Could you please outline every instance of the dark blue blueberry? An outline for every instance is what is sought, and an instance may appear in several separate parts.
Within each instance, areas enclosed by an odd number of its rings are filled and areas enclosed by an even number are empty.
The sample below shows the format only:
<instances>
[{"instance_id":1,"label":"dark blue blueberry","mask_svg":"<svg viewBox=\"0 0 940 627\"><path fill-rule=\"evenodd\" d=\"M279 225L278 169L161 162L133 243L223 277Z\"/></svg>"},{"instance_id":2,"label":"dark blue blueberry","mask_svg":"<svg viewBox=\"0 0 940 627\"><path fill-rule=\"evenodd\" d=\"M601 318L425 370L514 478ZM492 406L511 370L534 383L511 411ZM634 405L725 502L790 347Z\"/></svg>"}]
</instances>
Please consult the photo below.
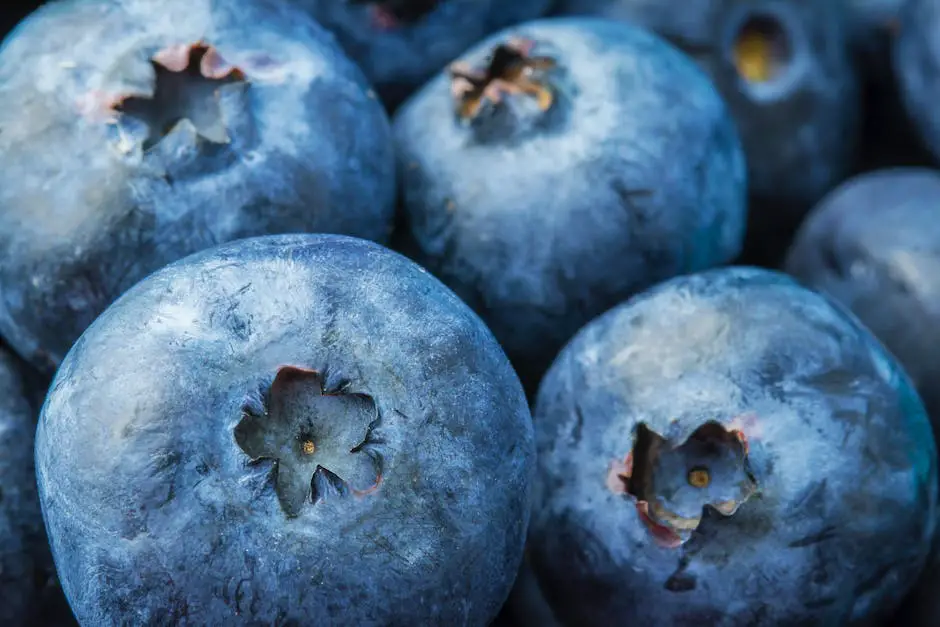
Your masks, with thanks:
<instances>
[{"instance_id":1,"label":"dark blue blueberry","mask_svg":"<svg viewBox=\"0 0 940 627\"><path fill-rule=\"evenodd\" d=\"M60 367L41 416L35 444L39 490L57 568L73 610L83 624L294 625L484 625L496 615L507 596L521 560L534 462L532 424L523 390L504 353L476 314L422 268L377 244L336 235L292 235L242 240L193 255L151 275L115 302L79 339Z\"/></svg>"},{"instance_id":2,"label":"dark blue blueberry","mask_svg":"<svg viewBox=\"0 0 940 627\"><path fill-rule=\"evenodd\" d=\"M538 470L529 540L532 565L559 617L571 626L643 625L749 627L757 625L869 626L896 606L923 568L937 521L937 453L925 409L902 368L852 315L782 274L749 268L729 268L673 279L591 321L563 350L540 386L535 413Z\"/></svg>"},{"instance_id":3,"label":"dark blue blueberry","mask_svg":"<svg viewBox=\"0 0 940 627\"><path fill-rule=\"evenodd\" d=\"M33 458L33 451L37 406L33 401L32 377L25 366L5 347L0 344L0 623L6 627L30 627L74 624L57 581L43 523L36 487Z\"/></svg>"},{"instance_id":4,"label":"dark blue blueberry","mask_svg":"<svg viewBox=\"0 0 940 627\"><path fill-rule=\"evenodd\" d=\"M922 140L935 159L940 159L940 116L936 105L940 99L940 0L908 0L901 6L898 30L894 43L893 52L894 69L907 113L918 130Z\"/></svg>"},{"instance_id":5,"label":"dark blue blueberry","mask_svg":"<svg viewBox=\"0 0 940 627\"><path fill-rule=\"evenodd\" d=\"M296 10L265 0L177 0L155 3L142 0L71 0L51 3L33 15L6 41L0 53L0 330L15 350L48 373L55 368L76 338L110 302L146 274L188 254L231 239L282 232L336 232L382 241L388 236L395 207L394 159L389 121L358 68L342 54L328 33Z\"/></svg>"},{"instance_id":6,"label":"dark blue blueberry","mask_svg":"<svg viewBox=\"0 0 940 627\"><path fill-rule=\"evenodd\" d=\"M905 0L845 0L849 29L850 40L855 51L860 57L861 69L865 74L887 79L891 76L890 60L892 43L900 29L899 14Z\"/></svg>"},{"instance_id":7,"label":"dark blue blueberry","mask_svg":"<svg viewBox=\"0 0 940 627\"><path fill-rule=\"evenodd\" d=\"M918 389L938 430L940 425L940 392L936 384L940 376L940 356L936 350L940 343L940 221L936 206L940 193L940 171L918 168L898 168L864 174L849 180L829 194L808 217L788 254L786 270L808 286L826 293L853 311L902 363Z\"/></svg>"},{"instance_id":8,"label":"dark blue blueberry","mask_svg":"<svg viewBox=\"0 0 940 627\"><path fill-rule=\"evenodd\" d=\"M502 28L544 15L550 7L550 0L291 0L304 8L322 24L333 32L349 56L358 62L386 104L393 109L452 60L478 41Z\"/></svg>"},{"instance_id":9,"label":"dark blue blueberry","mask_svg":"<svg viewBox=\"0 0 940 627\"><path fill-rule=\"evenodd\" d=\"M619 22L588 18L535 21L500 33L476 46L401 108L394 121L405 211L412 240L411 253L481 313L505 348L526 383L533 385L566 340L591 318L656 281L726 262L739 252L745 223L745 166L738 136L722 100L704 75L684 55L654 35Z\"/></svg>"},{"instance_id":10,"label":"dark blue blueberry","mask_svg":"<svg viewBox=\"0 0 940 627\"><path fill-rule=\"evenodd\" d=\"M892 64L892 49L900 28L899 16L904 0L848 0L846 5L851 39L857 66L863 80L863 121L861 153L857 165L860 171L905 165L922 165L931 163L932 159L925 147L914 125L906 113Z\"/></svg>"},{"instance_id":11,"label":"dark blue blueberry","mask_svg":"<svg viewBox=\"0 0 940 627\"><path fill-rule=\"evenodd\" d=\"M704 2L649 0L560 0L560 14L590 14L630 21L656 31L683 49L706 70L727 102L740 131L747 159L749 185L753 198L747 248L748 256L768 262L785 251L786 234L792 234L799 220L825 192L849 174L855 160L860 118L858 82L850 51L843 1L797 0L712 0Z\"/></svg>"}]
</instances>

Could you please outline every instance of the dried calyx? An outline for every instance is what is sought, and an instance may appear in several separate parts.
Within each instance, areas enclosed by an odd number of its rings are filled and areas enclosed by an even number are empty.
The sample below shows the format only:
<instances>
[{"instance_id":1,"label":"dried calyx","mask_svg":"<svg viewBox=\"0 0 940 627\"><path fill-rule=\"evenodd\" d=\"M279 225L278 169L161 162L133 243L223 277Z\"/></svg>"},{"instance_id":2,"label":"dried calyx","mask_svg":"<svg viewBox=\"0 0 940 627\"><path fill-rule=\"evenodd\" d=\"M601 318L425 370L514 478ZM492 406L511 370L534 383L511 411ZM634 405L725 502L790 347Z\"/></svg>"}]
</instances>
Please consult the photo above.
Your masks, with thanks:
<instances>
[{"instance_id":1,"label":"dried calyx","mask_svg":"<svg viewBox=\"0 0 940 627\"><path fill-rule=\"evenodd\" d=\"M683 442L673 444L641 423L635 431L633 448L626 458L613 464L608 477L608 485L614 491L631 497L641 518L658 544L667 547L677 547L687 541L701 522L706 507L724 516L731 516L757 491L757 484L749 467L747 439L741 430L728 430L716 422L708 422L697 429Z\"/></svg>"},{"instance_id":2,"label":"dried calyx","mask_svg":"<svg viewBox=\"0 0 940 627\"><path fill-rule=\"evenodd\" d=\"M374 400L368 395L324 388L324 377L319 371L293 366L282 366L272 382L257 395L249 395L233 434L236 443L254 464L272 462L273 487L282 510L290 518L299 516L305 507L329 499L366 496L375 492L382 482L382 456L379 450L380 439L374 433L380 422Z\"/></svg>"},{"instance_id":3,"label":"dried calyx","mask_svg":"<svg viewBox=\"0 0 940 627\"><path fill-rule=\"evenodd\" d=\"M381 27L388 28L394 28L403 24L410 24L418 21L434 10L439 5L439 0L346 0L351 5L367 5L372 7L377 24Z\"/></svg>"},{"instance_id":4,"label":"dried calyx","mask_svg":"<svg viewBox=\"0 0 940 627\"><path fill-rule=\"evenodd\" d=\"M171 132L178 123L185 119L191 122L201 137L216 143L225 143L229 139L219 105L218 88L222 85L246 80L243 72L226 61L215 48L201 42L172 46L161 50L152 57L151 62L155 70L155 81L153 93L146 97L135 96L119 100L112 105L112 109L119 114L118 121L126 115L147 125L149 133L143 145L144 149L150 148Z\"/></svg>"},{"instance_id":5,"label":"dried calyx","mask_svg":"<svg viewBox=\"0 0 940 627\"><path fill-rule=\"evenodd\" d=\"M530 40L514 39L496 46L485 69L474 68L465 63L458 62L451 65L449 69L453 96L458 116L462 119L472 119L479 115L485 104L498 105L508 96L521 95L534 98L540 110L545 111L551 107L555 97L552 89L546 81L545 73L556 66L554 59L546 56L530 56L535 43Z\"/></svg>"}]
</instances>

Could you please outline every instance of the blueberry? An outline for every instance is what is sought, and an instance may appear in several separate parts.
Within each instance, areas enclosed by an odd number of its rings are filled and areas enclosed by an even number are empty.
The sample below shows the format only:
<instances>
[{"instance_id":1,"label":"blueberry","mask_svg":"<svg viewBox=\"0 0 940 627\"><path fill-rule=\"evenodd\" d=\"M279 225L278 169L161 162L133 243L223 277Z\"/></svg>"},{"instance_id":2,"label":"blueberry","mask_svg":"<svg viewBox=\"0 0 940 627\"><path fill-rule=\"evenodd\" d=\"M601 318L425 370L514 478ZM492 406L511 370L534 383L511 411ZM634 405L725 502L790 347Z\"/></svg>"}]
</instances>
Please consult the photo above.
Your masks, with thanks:
<instances>
[{"instance_id":1,"label":"blueberry","mask_svg":"<svg viewBox=\"0 0 940 627\"><path fill-rule=\"evenodd\" d=\"M32 401L33 393L28 370L6 347L0 345L0 623L6 627L24 627L74 624L57 582L45 532L37 493L33 459L33 448L37 409Z\"/></svg>"},{"instance_id":2,"label":"blueberry","mask_svg":"<svg viewBox=\"0 0 940 627\"><path fill-rule=\"evenodd\" d=\"M224 241L281 232L335 232L377 240L387 237L395 207L394 158L389 120L359 71L331 41L331 36L298 11L264 0L175 0L155 4L138 0L69 0L47 4L24 23L0 49L0 263L0 332L19 353L48 373L52 371L77 337L111 301L148 273L186 255Z\"/></svg>"},{"instance_id":3,"label":"blueberry","mask_svg":"<svg viewBox=\"0 0 940 627\"><path fill-rule=\"evenodd\" d=\"M83 624L208 624L483 625L495 616L507 596L522 556L534 459L531 419L520 382L490 332L470 309L419 266L377 244L337 235L282 235L243 240L198 253L156 272L123 295L81 336L60 367L37 427L36 457L40 496L59 574L75 614Z\"/></svg>"},{"instance_id":4,"label":"blueberry","mask_svg":"<svg viewBox=\"0 0 940 627\"><path fill-rule=\"evenodd\" d=\"M411 253L482 314L527 383L536 381L565 341L591 318L656 281L726 262L739 252L745 221L745 168L738 136L724 104L705 76L686 57L654 35L619 22L588 18L541 20L505 31L477 45L402 107L393 119L405 213L412 238Z\"/></svg>"},{"instance_id":5,"label":"blueberry","mask_svg":"<svg viewBox=\"0 0 940 627\"><path fill-rule=\"evenodd\" d=\"M906 110L925 144L935 159L940 159L940 117L936 113L936 104L940 94L940 46L938 42L940 23L940 0L907 0L901 7L898 30L893 49L893 65Z\"/></svg>"},{"instance_id":6,"label":"blueberry","mask_svg":"<svg viewBox=\"0 0 940 627\"><path fill-rule=\"evenodd\" d=\"M505 27L545 15L553 0L291 0L306 9L322 24L333 31L346 52L359 63L387 106L392 110L453 59L479 40Z\"/></svg>"},{"instance_id":7,"label":"blueberry","mask_svg":"<svg viewBox=\"0 0 940 627\"><path fill-rule=\"evenodd\" d=\"M940 362L934 349L940 342L940 223L937 219L936 200L940 195L940 172L924 168L896 168L860 175L839 186L824 199L804 223L788 255L786 270L808 286L826 293L852 310L901 362L917 387L937 429L940 425L940 393L935 384L940 374Z\"/></svg>"},{"instance_id":8,"label":"blueberry","mask_svg":"<svg viewBox=\"0 0 940 627\"><path fill-rule=\"evenodd\" d=\"M729 106L738 125L747 158L749 186L753 197L747 254L769 260L786 246L777 242L794 230L799 220L824 193L850 173L855 155L860 118L858 82L850 51L844 3L813 0L713 0L706 2L647 0L560 0L560 14L591 14L630 21L660 33L694 58L709 74Z\"/></svg>"},{"instance_id":9,"label":"blueberry","mask_svg":"<svg viewBox=\"0 0 940 627\"><path fill-rule=\"evenodd\" d=\"M742 627L756 625L870 625L894 607L921 571L936 527L937 453L924 407L901 367L851 314L784 275L754 268L726 268L673 279L592 320L564 349L541 384L534 414L538 467L529 540L533 568L560 618L572 626L615 624Z\"/></svg>"},{"instance_id":10,"label":"blueberry","mask_svg":"<svg viewBox=\"0 0 940 627\"><path fill-rule=\"evenodd\" d=\"M850 41L856 53L860 55L861 69L866 75L874 75L879 79L888 79L891 75L890 61L891 57L891 45L900 28L899 15L905 0L846 0L846 9L849 26Z\"/></svg>"},{"instance_id":11,"label":"blueberry","mask_svg":"<svg viewBox=\"0 0 940 627\"><path fill-rule=\"evenodd\" d=\"M900 30L899 16L904 0L848 0L846 5L850 28L850 36L858 69L863 79L863 120L861 152L858 161L858 171L864 171L902 165L929 165L932 159L912 122L906 113L892 65L892 48Z\"/></svg>"}]
</instances>

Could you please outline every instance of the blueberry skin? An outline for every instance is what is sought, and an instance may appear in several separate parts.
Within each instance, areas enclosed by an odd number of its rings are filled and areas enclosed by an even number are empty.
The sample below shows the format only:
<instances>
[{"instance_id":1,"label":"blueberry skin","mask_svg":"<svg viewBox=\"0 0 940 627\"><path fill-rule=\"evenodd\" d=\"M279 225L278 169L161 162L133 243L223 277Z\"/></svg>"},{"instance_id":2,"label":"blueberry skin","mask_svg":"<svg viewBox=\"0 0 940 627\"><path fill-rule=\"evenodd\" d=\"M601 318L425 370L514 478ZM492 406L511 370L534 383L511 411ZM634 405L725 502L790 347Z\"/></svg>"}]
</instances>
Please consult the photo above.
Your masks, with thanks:
<instances>
[{"instance_id":1,"label":"blueberry skin","mask_svg":"<svg viewBox=\"0 0 940 627\"><path fill-rule=\"evenodd\" d=\"M34 436L38 407L33 401L36 394L32 373L8 348L0 344L0 624L11 627L75 625L58 584L44 528L36 486L33 457Z\"/></svg>"},{"instance_id":2,"label":"blueberry skin","mask_svg":"<svg viewBox=\"0 0 940 627\"><path fill-rule=\"evenodd\" d=\"M940 95L940 54L937 43L937 33L940 28L940 1L926 0L907 0L901 8L899 18L899 31L894 41L893 54L893 67L906 110L917 129L923 141L935 160L940 158L940 118L936 114L936 103Z\"/></svg>"},{"instance_id":3,"label":"blueberry skin","mask_svg":"<svg viewBox=\"0 0 940 627\"><path fill-rule=\"evenodd\" d=\"M558 18L532 22L500 33L474 47L460 59L478 66L495 45L516 36L536 41L535 55L550 55L560 65L555 77L556 103L542 119L525 109L527 102L467 126L455 120L447 76L438 76L400 109L393 120L406 219L414 242L414 255L480 313L504 347L526 384L534 385L564 343L588 320L658 280L728 262L739 252L746 218L745 167L739 139L723 102L703 74L686 57L654 35L612 20Z\"/></svg>"},{"instance_id":4,"label":"blueberry skin","mask_svg":"<svg viewBox=\"0 0 940 627\"><path fill-rule=\"evenodd\" d=\"M296 10L267 0L174 0L157 5L140 0L69 0L48 4L25 21L0 50L0 322L0 332L17 352L50 375L76 338L110 302L147 274L193 252L238 238L286 232L336 232L384 242L391 226L395 201L394 158L389 120L357 67L343 55L328 33ZM209 95L188 113L200 117L218 106L217 119L227 126L227 141L210 141L196 134L190 122L181 123L150 150L141 150L148 128L125 114L116 125L104 118L112 93L137 93L154 85L154 68L148 58L163 47L203 41L245 73L248 81L219 86L217 99Z\"/></svg>"},{"instance_id":5,"label":"blueberry skin","mask_svg":"<svg viewBox=\"0 0 940 627\"><path fill-rule=\"evenodd\" d=\"M394 109L451 61L480 40L505 27L542 16L549 11L551 0L441 0L425 14L414 20L386 26L376 22L376 10L378 6L396 4L392 2L355 2L348 0L292 0L334 33L338 41L349 56L357 61L389 109Z\"/></svg>"},{"instance_id":6,"label":"blueberry skin","mask_svg":"<svg viewBox=\"0 0 940 627\"><path fill-rule=\"evenodd\" d=\"M566 346L541 385L534 414L538 465L529 541L533 567L560 617L570 625L650 624L735 627L749 625L872 625L895 605L921 571L936 525L937 479L935 444L924 408L903 370L853 316L780 273L750 268L727 268L671 280L592 321ZM631 450L634 429L641 423L677 443L706 421L733 422L742 416L750 446L748 457L759 491L727 518L708 510L696 533L681 548L660 548L640 521L633 501L605 486L609 465Z\"/></svg>"},{"instance_id":7,"label":"blueberry skin","mask_svg":"<svg viewBox=\"0 0 940 627\"><path fill-rule=\"evenodd\" d=\"M35 449L41 502L63 588L81 624L217 624L484 625L495 616L507 596L521 559L535 457L531 418L520 383L499 346L477 316L421 267L375 244L343 236L287 235L242 240L194 255L153 274L116 301L80 338L59 369L40 418ZM369 424L370 457L351 451L340 462L373 460L377 489L364 495L325 489L317 503L308 498L290 518L280 504L281 490L270 460L253 462L236 436L247 407L260 425L275 424L274 391L264 393L276 371L284 365L323 372L325 392L341 399L372 397L378 422ZM316 440L316 451L336 452L337 441ZM321 427L340 430L346 422L346 413Z\"/></svg>"},{"instance_id":8,"label":"blueberry skin","mask_svg":"<svg viewBox=\"0 0 940 627\"><path fill-rule=\"evenodd\" d=\"M775 226L803 215L826 191L849 174L855 154L860 117L858 83L850 52L844 3L812 0L711 0L707 2L664 2L660 0L560 0L557 13L568 15L594 15L633 22L661 34L689 54L707 72L726 101L738 126L747 158L749 187L755 198L754 219L772 221ZM737 37L752 19L767 18L789 44L790 58L776 77L764 82L748 81L737 69L732 55ZM763 213L794 215L767 216Z\"/></svg>"},{"instance_id":9,"label":"blueberry skin","mask_svg":"<svg viewBox=\"0 0 940 627\"><path fill-rule=\"evenodd\" d=\"M785 270L809 287L824 292L850 309L898 358L918 389L937 429L940 425L940 394L935 384L940 374L940 364L933 348L940 343L940 225L937 220L936 199L940 194L940 172L925 168L894 168L860 175L849 180L834 190L815 208L801 228L788 254Z\"/></svg>"},{"instance_id":10,"label":"blueberry skin","mask_svg":"<svg viewBox=\"0 0 940 627\"><path fill-rule=\"evenodd\" d=\"M36 562L35 545L42 536L42 520L36 491L32 458L35 418L35 410L30 402L27 387L21 373L21 366L5 347L0 346L0 623L13 626L28 625L33 597L33 572L41 567Z\"/></svg>"}]
</instances>

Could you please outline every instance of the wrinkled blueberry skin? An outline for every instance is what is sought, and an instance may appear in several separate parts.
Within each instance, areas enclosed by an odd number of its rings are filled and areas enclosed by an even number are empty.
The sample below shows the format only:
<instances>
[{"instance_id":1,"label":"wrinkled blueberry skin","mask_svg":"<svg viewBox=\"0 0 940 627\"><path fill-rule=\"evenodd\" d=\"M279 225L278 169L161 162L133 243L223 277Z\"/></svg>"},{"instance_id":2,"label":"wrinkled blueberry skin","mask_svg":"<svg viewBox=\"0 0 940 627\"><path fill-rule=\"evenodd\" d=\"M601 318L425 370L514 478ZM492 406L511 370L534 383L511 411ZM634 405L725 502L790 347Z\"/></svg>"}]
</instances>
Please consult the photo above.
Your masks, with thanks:
<instances>
[{"instance_id":1,"label":"wrinkled blueberry skin","mask_svg":"<svg viewBox=\"0 0 940 627\"><path fill-rule=\"evenodd\" d=\"M60 367L41 415L36 444L37 472L41 502L63 588L81 624L215 624L484 625L495 616L507 596L522 555L534 461L533 427L523 390L503 351L477 316L421 267L376 244L343 236L293 235L242 240L193 255L150 276L115 302L81 337ZM280 507L271 460L252 463L234 437L246 403L254 403L279 368L286 365L323 372L324 388L336 394L366 394L373 399L379 424L372 432L382 482L372 493L305 502L294 519Z\"/></svg>"},{"instance_id":2,"label":"wrinkled blueberry skin","mask_svg":"<svg viewBox=\"0 0 940 627\"><path fill-rule=\"evenodd\" d=\"M382 2L353 2L349 0L292 0L334 33L339 43L350 57L357 61L383 101L392 110L450 62L478 41L508 26L543 16L550 8L551 0L442 0L427 13L415 19L384 26L376 19L376 9Z\"/></svg>"},{"instance_id":3,"label":"wrinkled blueberry skin","mask_svg":"<svg viewBox=\"0 0 940 627\"><path fill-rule=\"evenodd\" d=\"M832 191L810 215L803 225L788 254L785 270L809 287L824 292L850 309L887 347L900 361L918 389L937 429L940 418L940 392L936 385L940 372L940 362L934 348L940 344L940 225L937 219L936 200L940 195L940 172L924 168L898 168L859 175Z\"/></svg>"},{"instance_id":4,"label":"wrinkled blueberry skin","mask_svg":"<svg viewBox=\"0 0 940 627\"><path fill-rule=\"evenodd\" d=\"M552 79L557 102L541 117L532 101L524 98L466 125L456 119L447 76L439 76L402 107L393 120L406 219L413 241L413 254L480 313L508 353L524 382L533 388L563 344L588 320L656 281L727 262L739 252L746 218L745 165L739 139L725 106L705 76L686 57L654 35L622 23L607 20L558 18L533 22L503 32L471 49L462 59L478 67L494 46L516 35L537 42L532 54L552 56L559 65Z\"/></svg>"},{"instance_id":5,"label":"wrinkled blueberry skin","mask_svg":"<svg viewBox=\"0 0 940 627\"><path fill-rule=\"evenodd\" d=\"M750 268L728 268L675 279L658 286L592 321L566 347L542 382L534 414L538 465L530 538L531 563L559 617L572 626L627 624L740 627L755 625L872 625L894 607L921 571L936 525L937 478L936 451L925 409L903 370L854 317L782 274ZM640 520L630 495L616 494L605 484L610 464L632 450L634 428L640 423L678 443L705 421L726 422L741 415L748 418L749 462L760 491L728 518L709 510L692 538L680 548L660 548Z\"/></svg>"},{"instance_id":6,"label":"wrinkled blueberry skin","mask_svg":"<svg viewBox=\"0 0 940 627\"><path fill-rule=\"evenodd\" d=\"M49 4L34 14L9 37L0 52L0 318L0 332L21 355L50 375L77 337L111 301L150 272L194 252L232 239L283 232L334 232L382 241L388 236L395 205L394 157L388 118L357 67L343 55L328 33L294 9L266 0L175 0L157 5L143 1L72 0ZM108 95L134 93L153 85L154 73L149 57L164 47L203 41L245 72L248 81L219 87L218 105L230 140L224 144L197 137L190 123L180 124L150 150L142 150L143 135L123 115L118 126L104 120Z\"/></svg>"},{"instance_id":7,"label":"wrinkled blueberry skin","mask_svg":"<svg viewBox=\"0 0 940 627\"><path fill-rule=\"evenodd\" d=\"M33 452L37 405L31 401L35 395L26 366L7 348L0 343L0 624L12 627L40 625L74 625L58 584L42 520L34 473Z\"/></svg>"},{"instance_id":8,"label":"wrinkled blueberry skin","mask_svg":"<svg viewBox=\"0 0 940 627\"><path fill-rule=\"evenodd\" d=\"M894 42L893 53L893 66L906 110L918 130L923 141L935 159L940 159L940 117L936 112L936 104L940 95L940 49L937 42L940 31L940 1L930 0L907 0L900 9L899 30Z\"/></svg>"},{"instance_id":9,"label":"wrinkled blueberry skin","mask_svg":"<svg viewBox=\"0 0 940 627\"><path fill-rule=\"evenodd\" d=\"M559 0L558 14L590 14L629 21L657 32L687 52L707 72L727 102L740 131L747 158L749 186L755 197L754 220L772 220L763 213L799 214L787 217L792 220L806 212L819 198L850 171L857 142L858 112L858 85L848 44L848 31L843 3L812 0L788 0L780 3L770 0L714 0L692 3L655 0ZM732 54L737 33L750 17L770 16L784 32L792 49L792 59L777 77L765 83L748 82L737 71ZM774 228L784 217L773 218Z\"/></svg>"}]
</instances>

